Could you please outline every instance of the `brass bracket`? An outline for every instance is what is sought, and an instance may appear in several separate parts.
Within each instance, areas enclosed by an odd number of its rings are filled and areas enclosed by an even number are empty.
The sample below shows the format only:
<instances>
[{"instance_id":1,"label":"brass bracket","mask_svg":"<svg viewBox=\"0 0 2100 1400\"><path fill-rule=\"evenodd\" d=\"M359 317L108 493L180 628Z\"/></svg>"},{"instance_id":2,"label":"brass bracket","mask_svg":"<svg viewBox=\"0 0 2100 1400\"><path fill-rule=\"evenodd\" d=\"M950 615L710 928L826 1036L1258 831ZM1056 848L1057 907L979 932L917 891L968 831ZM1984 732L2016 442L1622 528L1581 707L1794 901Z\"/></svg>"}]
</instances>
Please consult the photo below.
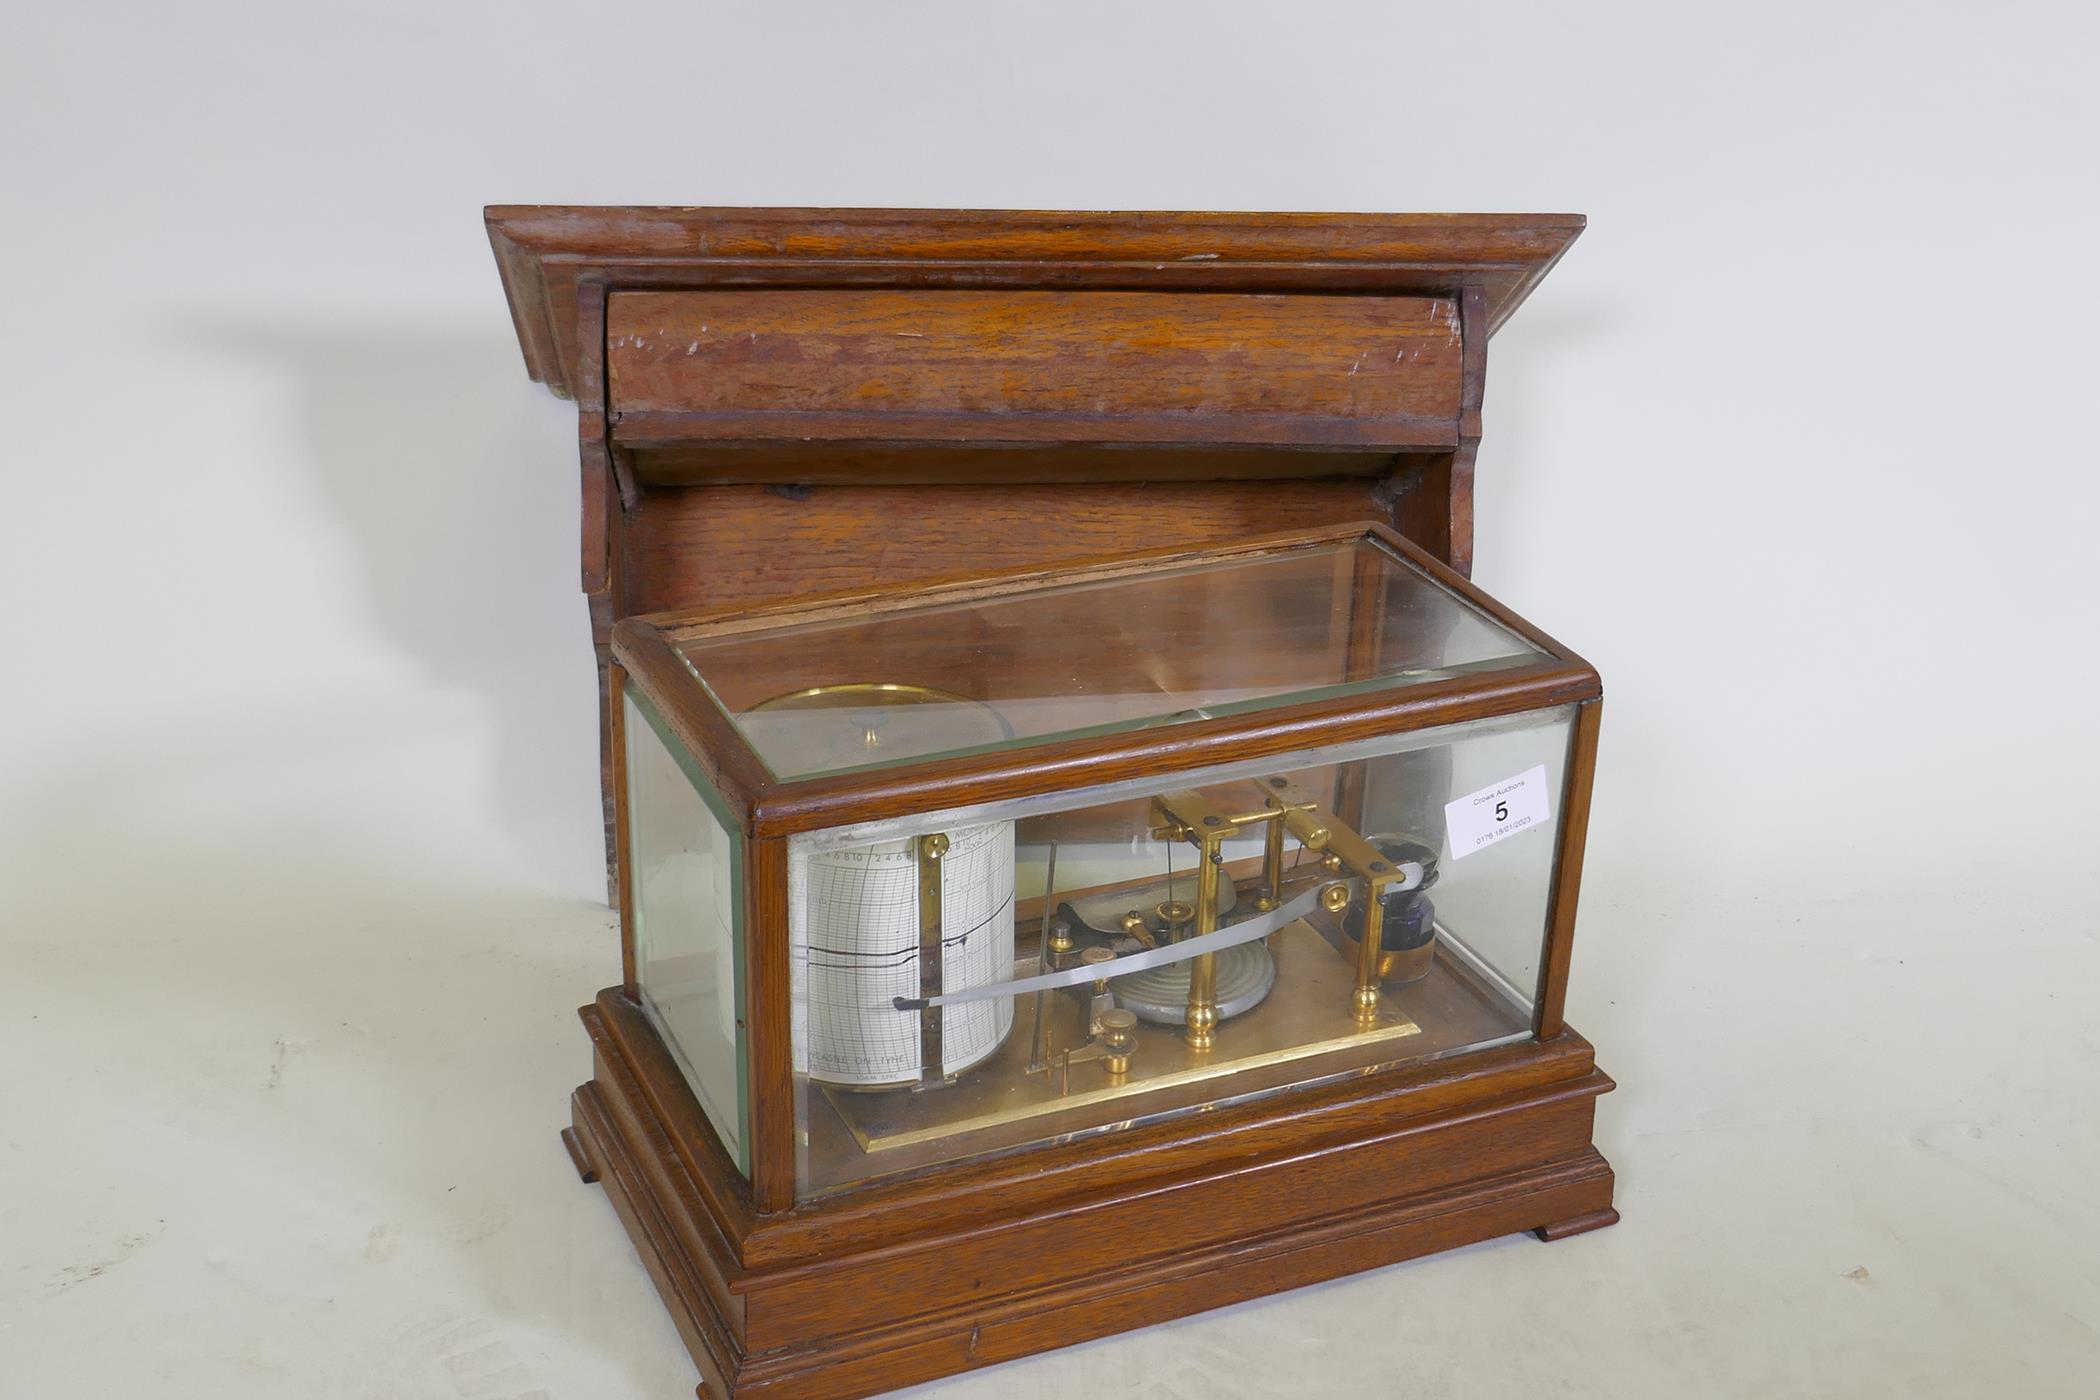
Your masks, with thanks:
<instances>
[{"instance_id":1,"label":"brass bracket","mask_svg":"<svg viewBox=\"0 0 2100 1400\"><path fill-rule=\"evenodd\" d=\"M1274 909L1282 900L1284 835L1288 832L1306 849L1323 853L1323 867L1334 873L1346 872L1362 882L1365 896L1364 930L1352 1000L1357 1018L1366 1024L1376 1021L1381 1001L1379 967L1383 951L1383 909L1380 897L1387 885L1404 877L1377 847L1281 775L1262 780L1264 807L1240 814L1221 811L1199 792L1174 792L1153 799L1154 839L1188 841L1199 849L1196 913L1192 936L1214 932L1217 918L1216 884L1223 842L1235 832L1253 825L1264 825L1263 893L1256 901L1257 909ZM1199 1050L1211 1047L1216 1021L1214 954L1191 959L1191 984L1186 1019L1189 1044ZM1349 900L1322 897L1329 912L1340 912Z\"/></svg>"},{"instance_id":2,"label":"brass bracket","mask_svg":"<svg viewBox=\"0 0 2100 1400\"><path fill-rule=\"evenodd\" d=\"M1245 822L1237 822L1196 791L1184 791L1155 798L1153 807L1164 825L1195 845L1198 851L1194 921L1189 936L1202 937L1216 931L1218 916L1218 890L1223 843ZM1193 1050L1206 1051L1213 1047L1218 1020L1216 997L1216 954L1207 952L1190 960L1190 986L1184 1021L1188 1043Z\"/></svg>"},{"instance_id":3,"label":"brass bracket","mask_svg":"<svg viewBox=\"0 0 2100 1400\"><path fill-rule=\"evenodd\" d=\"M1382 954L1383 908L1380 896L1385 886L1403 875L1369 840L1309 799L1284 777L1268 778L1269 801L1281 810L1284 823L1307 849L1325 850L1329 866L1345 870L1365 882L1364 928L1359 954L1353 1005L1360 1020L1368 1022L1376 1018L1381 1000L1378 971Z\"/></svg>"}]
</instances>

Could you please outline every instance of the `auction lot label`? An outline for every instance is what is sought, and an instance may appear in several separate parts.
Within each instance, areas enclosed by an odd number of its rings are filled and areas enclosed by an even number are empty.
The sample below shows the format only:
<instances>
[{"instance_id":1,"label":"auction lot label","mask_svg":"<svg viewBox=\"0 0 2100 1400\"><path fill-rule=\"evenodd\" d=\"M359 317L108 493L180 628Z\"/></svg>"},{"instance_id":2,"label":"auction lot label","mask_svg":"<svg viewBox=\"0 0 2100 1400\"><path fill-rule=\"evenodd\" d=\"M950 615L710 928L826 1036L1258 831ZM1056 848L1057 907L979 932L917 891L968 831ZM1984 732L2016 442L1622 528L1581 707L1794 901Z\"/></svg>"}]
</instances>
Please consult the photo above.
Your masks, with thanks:
<instances>
[{"instance_id":1,"label":"auction lot label","mask_svg":"<svg viewBox=\"0 0 2100 1400\"><path fill-rule=\"evenodd\" d=\"M1452 860L1457 860L1525 830L1545 824L1550 817L1550 802L1545 767L1539 764L1525 772L1449 802L1445 808Z\"/></svg>"}]
</instances>

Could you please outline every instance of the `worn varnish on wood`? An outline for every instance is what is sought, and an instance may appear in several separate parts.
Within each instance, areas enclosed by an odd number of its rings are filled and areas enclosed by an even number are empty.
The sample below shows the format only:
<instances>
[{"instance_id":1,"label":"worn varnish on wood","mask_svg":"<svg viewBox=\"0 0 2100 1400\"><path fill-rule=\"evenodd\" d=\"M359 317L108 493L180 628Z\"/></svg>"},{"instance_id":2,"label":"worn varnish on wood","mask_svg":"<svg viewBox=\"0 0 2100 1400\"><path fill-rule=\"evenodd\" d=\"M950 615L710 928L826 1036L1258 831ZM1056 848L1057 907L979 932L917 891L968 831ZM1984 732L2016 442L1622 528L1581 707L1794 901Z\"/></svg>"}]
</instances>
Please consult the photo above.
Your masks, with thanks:
<instances>
[{"instance_id":1,"label":"worn varnish on wood","mask_svg":"<svg viewBox=\"0 0 2100 1400\"><path fill-rule=\"evenodd\" d=\"M630 288L821 286L1358 292L1442 296L1466 284L1479 286L1490 333L1517 308L1585 226L1582 216L1569 214L1385 214L491 206L484 215L530 374L559 393L583 398L581 360L601 354L602 340L579 318L580 292L589 284Z\"/></svg>"},{"instance_id":2,"label":"worn varnish on wood","mask_svg":"<svg viewBox=\"0 0 2100 1400\"><path fill-rule=\"evenodd\" d=\"M1189 478L1307 476L1376 471L1400 450L1453 449L1458 443L1463 354L1457 306L1451 298L1263 294L1028 291L771 290L615 293L609 300L607 358L613 442L635 452L638 477L671 482L775 480L838 482L981 479L977 461L989 446L1151 445L1285 451L1176 454L1171 469ZM1146 454L1021 453L999 459L1001 481L1160 475ZM812 445L900 444L930 449L834 460ZM934 447L954 443L974 449L970 463L948 464ZM1336 462L1319 449L1344 450Z\"/></svg>"}]
</instances>

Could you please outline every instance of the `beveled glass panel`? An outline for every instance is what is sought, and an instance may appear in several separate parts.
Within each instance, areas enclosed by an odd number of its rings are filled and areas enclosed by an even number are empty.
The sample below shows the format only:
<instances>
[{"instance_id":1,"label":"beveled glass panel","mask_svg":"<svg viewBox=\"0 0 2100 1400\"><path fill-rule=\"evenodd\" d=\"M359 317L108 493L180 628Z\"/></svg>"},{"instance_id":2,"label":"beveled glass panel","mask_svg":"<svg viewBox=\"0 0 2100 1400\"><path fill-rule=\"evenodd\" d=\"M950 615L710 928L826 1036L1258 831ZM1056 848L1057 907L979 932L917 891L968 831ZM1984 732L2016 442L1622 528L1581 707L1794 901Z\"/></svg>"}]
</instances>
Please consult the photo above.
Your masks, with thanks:
<instances>
[{"instance_id":1,"label":"beveled glass panel","mask_svg":"<svg viewBox=\"0 0 2100 1400\"><path fill-rule=\"evenodd\" d=\"M650 707L630 688L624 692L623 713L628 885L639 999L732 1159L748 1177L750 1167L744 1023L743 840L717 793Z\"/></svg>"},{"instance_id":2,"label":"beveled glass panel","mask_svg":"<svg viewBox=\"0 0 2100 1400\"><path fill-rule=\"evenodd\" d=\"M1477 1051L1531 1035L1564 806L1575 709L1564 706L1160 778L1147 778L797 836L789 845L789 950L800 1195L941 1163L1097 1134L1388 1066Z\"/></svg>"},{"instance_id":3,"label":"beveled glass panel","mask_svg":"<svg viewBox=\"0 0 2100 1400\"><path fill-rule=\"evenodd\" d=\"M1539 650L1374 539L1366 538L978 598L687 640L678 645L687 663L776 776L790 778L1182 722L1516 666L1540 658Z\"/></svg>"}]
</instances>

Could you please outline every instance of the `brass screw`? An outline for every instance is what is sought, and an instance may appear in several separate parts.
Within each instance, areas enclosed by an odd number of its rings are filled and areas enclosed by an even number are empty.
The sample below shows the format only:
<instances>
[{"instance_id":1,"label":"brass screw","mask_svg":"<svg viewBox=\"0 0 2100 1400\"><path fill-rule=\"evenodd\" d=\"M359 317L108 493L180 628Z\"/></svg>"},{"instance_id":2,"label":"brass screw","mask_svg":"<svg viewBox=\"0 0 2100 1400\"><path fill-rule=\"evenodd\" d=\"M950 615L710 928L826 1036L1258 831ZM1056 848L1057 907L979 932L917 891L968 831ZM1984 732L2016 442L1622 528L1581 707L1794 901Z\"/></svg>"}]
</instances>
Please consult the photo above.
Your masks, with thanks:
<instances>
[{"instance_id":1,"label":"brass screw","mask_svg":"<svg viewBox=\"0 0 2100 1400\"><path fill-rule=\"evenodd\" d=\"M943 833L935 833L924 839L922 851L926 859L938 859L946 854L950 848L949 838Z\"/></svg>"},{"instance_id":2,"label":"brass screw","mask_svg":"<svg viewBox=\"0 0 2100 1400\"><path fill-rule=\"evenodd\" d=\"M1342 883L1335 883L1326 886L1321 890L1320 899L1322 907L1330 913L1337 913L1347 908L1351 901L1351 896L1348 886Z\"/></svg>"}]
</instances>

